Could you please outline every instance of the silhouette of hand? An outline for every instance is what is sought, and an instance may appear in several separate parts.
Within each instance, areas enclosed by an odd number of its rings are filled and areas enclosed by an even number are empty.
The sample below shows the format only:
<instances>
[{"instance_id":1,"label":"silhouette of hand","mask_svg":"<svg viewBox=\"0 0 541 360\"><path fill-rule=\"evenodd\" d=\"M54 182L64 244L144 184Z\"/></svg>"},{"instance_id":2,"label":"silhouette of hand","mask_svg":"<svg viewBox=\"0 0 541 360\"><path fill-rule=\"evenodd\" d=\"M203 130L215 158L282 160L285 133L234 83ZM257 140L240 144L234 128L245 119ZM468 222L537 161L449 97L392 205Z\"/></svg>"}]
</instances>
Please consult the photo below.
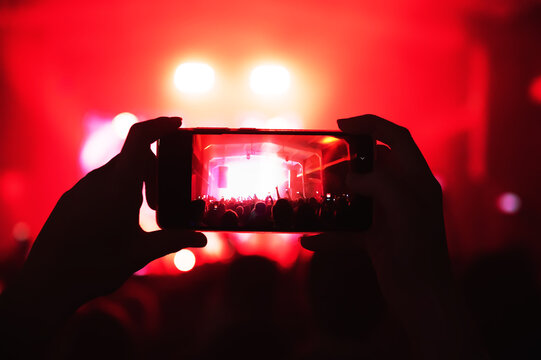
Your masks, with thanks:
<instances>
[{"instance_id":1,"label":"silhouette of hand","mask_svg":"<svg viewBox=\"0 0 541 360\"><path fill-rule=\"evenodd\" d=\"M68 296L78 303L83 303L90 299L116 290L129 276L152 260L186 247L204 247L207 241L203 234L190 231L166 231L144 232L139 225L139 212L142 201L142 185L146 184L147 201L150 207L155 209L155 175L156 159L150 148L151 143L178 128L182 119L163 117L133 125L120 153L105 165L89 173L61 197L38 236L23 269L22 281L31 283L35 292L39 286L48 293L52 289L63 295L68 291Z\"/></svg>"},{"instance_id":2,"label":"silhouette of hand","mask_svg":"<svg viewBox=\"0 0 541 360\"><path fill-rule=\"evenodd\" d=\"M363 234L351 234L346 238L338 239L336 235L324 234L318 236L303 238L301 242L304 247L311 250L321 250L336 247L342 247L346 244L365 247L371 256L382 290L387 297L393 297L415 289L447 286L451 280L443 217L441 187L432 174L424 158L412 138L408 130L374 115L365 115L337 121L341 131L353 134L369 134L388 145L390 149L383 145L376 146L376 159L374 171L368 174L348 174L348 186L352 192L372 197L374 201L374 221L372 227Z\"/></svg>"},{"instance_id":3,"label":"silhouette of hand","mask_svg":"<svg viewBox=\"0 0 541 360\"><path fill-rule=\"evenodd\" d=\"M374 203L374 216L372 228L362 233L337 234L326 233L301 239L302 246L310 250L321 251L352 247L360 247L367 250L377 274L379 286L386 300L401 320L412 340L420 358L454 359L459 358L479 358L469 321L455 292L447 247L443 216L441 187L431 172L424 158L412 138L408 130L374 115L365 115L352 118L337 120L341 131L353 134L370 134L390 147L377 145L374 171L368 174L348 174L348 186L352 192L371 197Z\"/></svg>"}]
</instances>

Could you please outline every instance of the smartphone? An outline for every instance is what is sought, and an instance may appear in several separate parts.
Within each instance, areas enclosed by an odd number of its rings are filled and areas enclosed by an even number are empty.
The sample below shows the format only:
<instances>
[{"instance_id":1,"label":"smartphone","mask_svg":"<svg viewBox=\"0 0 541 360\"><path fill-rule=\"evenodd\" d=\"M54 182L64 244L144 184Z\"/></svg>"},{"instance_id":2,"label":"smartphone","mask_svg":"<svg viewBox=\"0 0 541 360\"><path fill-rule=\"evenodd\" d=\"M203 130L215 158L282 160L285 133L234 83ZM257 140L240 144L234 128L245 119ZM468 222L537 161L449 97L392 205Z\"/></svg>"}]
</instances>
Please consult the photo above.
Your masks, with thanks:
<instances>
[{"instance_id":1,"label":"smartphone","mask_svg":"<svg viewBox=\"0 0 541 360\"><path fill-rule=\"evenodd\" d=\"M157 149L158 167L157 179L158 185L157 222L164 229L188 229L208 231L293 232L359 231L367 229L372 222L372 199L350 192L346 184L346 177L349 170L364 173L372 171L374 159L374 141L370 135L354 135L336 131L236 129L220 128L181 129L159 140Z\"/></svg>"}]
</instances>

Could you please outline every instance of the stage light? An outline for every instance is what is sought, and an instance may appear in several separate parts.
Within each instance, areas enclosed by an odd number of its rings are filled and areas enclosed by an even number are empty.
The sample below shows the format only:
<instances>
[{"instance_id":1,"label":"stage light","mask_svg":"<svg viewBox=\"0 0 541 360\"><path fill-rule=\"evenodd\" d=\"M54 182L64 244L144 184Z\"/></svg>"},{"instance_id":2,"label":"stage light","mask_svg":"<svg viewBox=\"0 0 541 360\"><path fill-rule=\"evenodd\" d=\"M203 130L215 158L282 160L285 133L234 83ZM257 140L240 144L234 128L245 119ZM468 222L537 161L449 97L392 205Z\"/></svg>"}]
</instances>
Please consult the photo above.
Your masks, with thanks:
<instances>
[{"instance_id":1,"label":"stage light","mask_svg":"<svg viewBox=\"0 0 541 360\"><path fill-rule=\"evenodd\" d=\"M258 198L263 199L269 194L274 192L276 186L280 186L288 180L287 170L284 166L284 159L279 158L273 154L265 154L263 155L254 155L249 158L246 156L228 158L226 164L228 167L226 188L217 188L212 195L218 198L228 198L241 196L246 197L256 194Z\"/></svg>"},{"instance_id":2,"label":"stage light","mask_svg":"<svg viewBox=\"0 0 541 360\"><path fill-rule=\"evenodd\" d=\"M121 139L125 139L132 125L139 121L136 116L128 112L122 112L114 117L112 121L113 129L116 135Z\"/></svg>"},{"instance_id":3,"label":"stage light","mask_svg":"<svg viewBox=\"0 0 541 360\"><path fill-rule=\"evenodd\" d=\"M189 250L187 249L183 249L181 250L175 254L174 259L174 263L177 269L184 272L190 271L195 265L196 261L195 255Z\"/></svg>"},{"instance_id":4,"label":"stage light","mask_svg":"<svg viewBox=\"0 0 541 360\"><path fill-rule=\"evenodd\" d=\"M285 93L288 89L290 85L290 75L287 69L278 65L262 65L255 68L251 73L250 84L251 88L255 93L263 95L277 95Z\"/></svg>"},{"instance_id":5,"label":"stage light","mask_svg":"<svg viewBox=\"0 0 541 360\"><path fill-rule=\"evenodd\" d=\"M506 214L513 214L517 213L520 209L522 204L521 198L516 194L511 192L507 192L500 195L497 200L497 204L500 211Z\"/></svg>"},{"instance_id":6,"label":"stage light","mask_svg":"<svg viewBox=\"0 0 541 360\"><path fill-rule=\"evenodd\" d=\"M174 83L178 90L184 93L188 93L197 94L207 92L214 86L215 77L215 73L211 66L203 63L183 63L177 67L174 77Z\"/></svg>"}]
</instances>

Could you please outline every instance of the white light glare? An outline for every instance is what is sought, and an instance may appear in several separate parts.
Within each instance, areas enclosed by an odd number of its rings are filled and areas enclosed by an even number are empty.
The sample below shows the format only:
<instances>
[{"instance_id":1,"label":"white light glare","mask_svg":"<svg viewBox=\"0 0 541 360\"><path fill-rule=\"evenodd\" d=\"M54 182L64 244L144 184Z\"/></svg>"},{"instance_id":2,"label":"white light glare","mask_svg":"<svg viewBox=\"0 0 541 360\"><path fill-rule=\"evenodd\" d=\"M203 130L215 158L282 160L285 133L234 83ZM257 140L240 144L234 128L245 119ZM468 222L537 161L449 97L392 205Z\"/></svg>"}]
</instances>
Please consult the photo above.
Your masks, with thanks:
<instances>
[{"instance_id":1,"label":"white light glare","mask_svg":"<svg viewBox=\"0 0 541 360\"><path fill-rule=\"evenodd\" d=\"M121 139L125 139L132 125L134 125L138 120L136 116L128 112L122 112L115 116L112 121L113 127L115 134L121 138Z\"/></svg>"},{"instance_id":2,"label":"white light glare","mask_svg":"<svg viewBox=\"0 0 541 360\"><path fill-rule=\"evenodd\" d=\"M174 263L178 270L183 271L185 272L190 270L194 267L196 260L195 256L192 251L185 249L181 250L175 254L174 259Z\"/></svg>"},{"instance_id":3,"label":"white light glare","mask_svg":"<svg viewBox=\"0 0 541 360\"><path fill-rule=\"evenodd\" d=\"M177 67L174 77L174 83L178 90L185 93L190 93L194 94L203 93L211 90L214 85L215 77L215 73L211 66L203 63L183 63Z\"/></svg>"},{"instance_id":4,"label":"white light glare","mask_svg":"<svg viewBox=\"0 0 541 360\"><path fill-rule=\"evenodd\" d=\"M250 84L251 88L255 93L263 95L277 95L285 93L288 89L290 85L290 75L287 69L281 66L275 65L261 65L254 69L251 74Z\"/></svg>"}]
</instances>

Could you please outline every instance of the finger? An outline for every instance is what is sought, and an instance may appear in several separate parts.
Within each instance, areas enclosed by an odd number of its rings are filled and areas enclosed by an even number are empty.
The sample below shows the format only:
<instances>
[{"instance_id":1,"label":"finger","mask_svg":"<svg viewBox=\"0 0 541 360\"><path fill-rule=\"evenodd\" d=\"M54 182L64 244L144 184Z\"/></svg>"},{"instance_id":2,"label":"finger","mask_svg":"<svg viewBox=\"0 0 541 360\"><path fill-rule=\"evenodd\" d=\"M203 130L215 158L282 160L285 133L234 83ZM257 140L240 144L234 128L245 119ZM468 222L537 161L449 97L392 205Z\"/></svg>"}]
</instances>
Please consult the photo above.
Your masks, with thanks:
<instances>
[{"instance_id":1,"label":"finger","mask_svg":"<svg viewBox=\"0 0 541 360\"><path fill-rule=\"evenodd\" d=\"M119 195L119 200L135 208L140 206L142 200L141 191L143 181L147 168L145 160L146 154L150 149L150 145L159 138L171 133L175 131L181 124L181 118L170 118L162 117L156 119L134 124L130 129L129 133L122 149L118 157L115 172L115 193Z\"/></svg>"},{"instance_id":2,"label":"finger","mask_svg":"<svg viewBox=\"0 0 541 360\"><path fill-rule=\"evenodd\" d=\"M161 117L159 118L134 124L131 128L121 151L121 153L126 154L128 157L136 155L149 148L151 144L160 138L172 132L180 127L182 120L180 117Z\"/></svg>"},{"instance_id":3,"label":"finger","mask_svg":"<svg viewBox=\"0 0 541 360\"><path fill-rule=\"evenodd\" d=\"M166 255L188 247L204 247L207 243L207 239L203 233L185 230L160 230L144 234L143 241L135 249L134 257L144 264Z\"/></svg>"},{"instance_id":4,"label":"finger","mask_svg":"<svg viewBox=\"0 0 541 360\"><path fill-rule=\"evenodd\" d=\"M135 124L131 127L120 154L121 160L119 164L120 168L120 175L123 180L131 180L142 181L145 171L145 164L142 160L149 149L151 144L160 138L175 131L181 124L181 118L177 117L161 117L156 119L138 123Z\"/></svg>"},{"instance_id":5,"label":"finger","mask_svg":"<svg viewBox=\"0 0 541 360\"><path fill-rule=\"evenodd\" d=\"M301 246L306 249L312 251L333 251L342 249L355 247L356 248L363 246L360 233L344 232L339 233L322 233L317 235L307 236L302 236L300 239Z\"/></svg>"},{"instance_id":6,"label":"finger","mask_svg":"<svg viewBox=\"0 0 541 360\"><path fill-rule=\"evenodd\" d=\"M383 170L381 171L387 171L392 168L392 154L390 148L384 145L377 144L375 150L375 166L375 171Z\"/></svg>"},{"instance_id":7,"label":"finger","mask_svg":"<svg viewBox=\"0 0 541 360\"><path fill-rule=\"evenodd\" d=\"M360 116L338 120L338 125L341 130L348 133L357 134L371 134L375 139L383 142L391 147L393 158L396 158L404 169L408 169L415 174L419 174L419 171L432 174L421 152L415 143L408 129L372 114L367 114Z\"/></svg>"},{"instance_id":8,"label":"finger","mask_svg":"<svg viewBox=\"0 0 541 360\"><path fill-rule=\"evenodd\" d=\"M145 162L146 162L144 178L145 186L146 199L147 203L151 209L156 210L157 208L157 181L156 177L157 171L157 160L155 156L150 149L145 154L146 159Z\"/></svg>"}]
</instances>

